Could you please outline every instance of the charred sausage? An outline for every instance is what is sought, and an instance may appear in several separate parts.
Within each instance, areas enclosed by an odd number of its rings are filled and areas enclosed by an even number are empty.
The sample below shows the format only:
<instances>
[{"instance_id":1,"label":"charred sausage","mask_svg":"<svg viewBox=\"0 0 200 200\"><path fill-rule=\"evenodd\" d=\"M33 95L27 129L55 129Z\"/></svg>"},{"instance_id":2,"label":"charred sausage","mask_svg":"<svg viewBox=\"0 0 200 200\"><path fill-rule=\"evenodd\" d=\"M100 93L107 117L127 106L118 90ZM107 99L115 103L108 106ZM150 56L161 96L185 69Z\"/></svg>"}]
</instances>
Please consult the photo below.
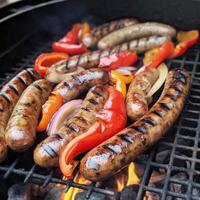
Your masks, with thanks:
<instances>
[{"instance_id":1,"label":"charred sausage","mask_svg":"<svg viewBox=\"0 0 200 200\"><path fill-rule=\"evenodd\" d=\"M172 27L168 25L159 23L151 22L145 22L147 23L142 23L129 26L119 30L113 32L109 34L103 38L98 42L98 48L101 49L106 49L111 48L124 42L140 38L147 37L154 35L167 36L171 37L175 36L176 32L176 30Z\"/></svg>"},{"instance_id":2,"label":"charred sausage","mask_svg":"<svg viewBox=\"0 0 200 200\"><path fill-rule=\"evenodd\" d=\"M71 140L77 136L83 133L96 122L96 117L95 117L99 110L103 108L105 102L108 97L108 93L106 89L106 86L102 86L98 85L90 89L80 108L78 112L74 117L67 121L65 123L59 130L56 134L50 136L37 146L34 152L34 161L39 165L43 167L52 167L57 165L58 163L58 155L63 146L65 145Z\"/></svg>"},{"instance_id":3,"label":"charred sausage","mask_svg":"<svg viewBox=\"0 0 200 200\"><path fill-rule=\"evenodd\" d=\"M184 105L186 97L188 93L190 85L191 80L188 72L187 72L182 69L176 69L169 72L168 78L166 82L164 90L160 99L151 109L145 116L128 127L121 131L116 135L92 150L82 159L80 167L80 171L83 176L87 179L94 181L102 180L111 176L118 171L124 167L130 162L135 159L138 155L142 153L151 145L155 143L163 136L164 136L169 129L173 124L179 115Z\"/></svg>"},{"instance_id":4,"label":"charred sausage","mask_svg":"<svg viewBox=\"0 0 200 200\"><path fill-rule=\"evenodd\" d=\"M3 87L0 92L0 162L1 162L6 158L7 152L7 146L5 140L5 131L7 123L12 112L14 107L25 88L29 85L35 80L39 78L39 76L33 69L29 68L25 70L24 70L19 73L4 86Z\"/></svg>"},{"instance_id":5,"label":"charred sausage","mask_svg":"<svg viewBox=\"0 0 200 200\"><path fill-rule=\"evenodd\" d=\"M80 66L84 68L88 68L97 67L101 58L102 58L116 52L131 51L133 51L139 53L155 48L161 45L165 42L171 39L169 38L171 37L163 36L150 36L150 37L133 40L119 45L109 50L102 50L104 51L99 50L86 53L83 54L70 57L67 61L65 60L59 62L54 65L48 69L46 77L47 80L54 82L57 81L52 77L59 76L63 76L63 74L71 72L76 70L78 66Z\"/></svg>"},{"instance_id":6,"label":"charred sausage","mask_svg":"<svg viewBox=\"0 0 200 200\"><path fill-rule=\"evenodd\" d=\"M53 92L61 94L63 98L63 103L76 98L77 97L82 93L87 90L91 87L97 84L103 84L108 83L109 79L109 76L107 72L103 71L100 69L89 69L91 70L87 70L75 73L74 75L70 76L63 81L54 88Z\"/></svg>"},{"instance_id":7,"label":"charred sausage","mask_svg":"<svg viewBox=\"0 0 200 200\"><path fill-rule=\"evenodd\" d=\"M7 145L13 150L16 151L24 151L28 149L34 143L36 135L36 128L38 121L39 115L41 111L43 105L47 99L52 89L52 83L51 83L46 80L43 79L36 81L29 86L23 93L16 105L8 122L5 135Z\"/></svg>"},{"instance_id":8,"label":"charred sausage","mask_svg":"<svg viewBox=\"0 0 200 200\"><path fill-rule=\"evenodd\" d=\"M85 34L82 39L82 42L88 47L92 47L96 46L97 42L102 38L108 34L114 31L131 25L139 23L138 22L138 20L129 18L131 19L123 19L112 21L96 27L92 29L91 33Z\"/></svg>"},{"instance_id":9,"label":"charred sausage","mask_svg":"<svg viewBox=\"0 0 200 200\"><path fill-rule=\"evenodd\" d=\"M148 67L147 66L144 70L137 74L131 83L128 90L126 98L126 101L127 115L134 121L138 120L141 117L148 111L148 101L146 97L151 88L158 78L159 77L159 73L157 69Z\"/></svg>"}]
</instances>

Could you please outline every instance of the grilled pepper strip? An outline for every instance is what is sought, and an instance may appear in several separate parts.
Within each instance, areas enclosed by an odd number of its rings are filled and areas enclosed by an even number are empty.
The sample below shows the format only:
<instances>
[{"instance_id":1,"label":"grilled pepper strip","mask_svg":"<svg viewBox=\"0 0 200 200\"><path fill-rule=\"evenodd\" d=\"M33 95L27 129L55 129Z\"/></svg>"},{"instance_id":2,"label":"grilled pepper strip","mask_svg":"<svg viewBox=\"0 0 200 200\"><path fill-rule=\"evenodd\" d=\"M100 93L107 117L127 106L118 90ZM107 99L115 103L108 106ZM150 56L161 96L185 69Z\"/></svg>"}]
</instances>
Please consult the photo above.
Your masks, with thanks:
<instances>
[{"instance_id":1,"label":"grilled pepper strip","mask_svg":"<svg viewBox=\"0 0 200 200\"><path fill-rule=\"evenodd\" d=\"M72 27L78 29L79 30L78 35L79 39L80 39L86 34L90 32L91 32L91 30L89 24L85 22L86 23L81 23L83 24L79 23L76 24Z\"/></svg>"},{"instance_id":2,"label":"grilled pepper strip","mask_svg":"<svg viewBox=\"0 0 200 200\"><path fill-rule=\"evenodd\" d=\"M108 71L116 69L120 67L133 65L137 60L137 54L133 52L122 52L118 53L114 53L108 56L106 56L100 59L99 66L100 68L101 66L104 70Z\"/></svg>"},{"instance_id":3,"label":"grilled pepper strip","mask_svg":"<svg viewBox=\"0 0 200 200\"><path fill-rule=\"evenodd\" d=\"M45 131L47 127L47 126L51 119L54 113L61 107L62 103L62 96L60 94L56 93L52 93L49 97L46 103L43 105L42 110L42 117L37 128L37 131L40 132Z\"/></svg>"},{"instance_id":4,"label":"grilled pepper strip","mask_svg":"<svg viewBox=\"0 0 200 200\"><path fill-rule=\"evenodd\" d=\"M170 41L168 41L166 42L158 48L148 51L145 53L145 57L143 61L144 65L150 67L155 68L159 66L165 59L169 58L174 50L174 44Z\"/></svg>"},{"instance_id":5,"label":"grilled pepper strip","mask_svg":"<svg viewBox=\"0 0 200 200\"><path fill-rule=\"evenodd\" d=\"M73 44L77 44L79 40L78 38L79 28L75 27L74 27L70 30L72 31L70 31L62 38L57 42L64 43Z\"/></svg>"},{"instance_id":6,"label":"grilled pepper strip","mask_svg":"<svg viewBox=\"0 0 200 200\"><path fill-rule=\"evenodd\" d=\"M190 46L194 45L198 41L199 37L199 31L195 30L191 30L193 31L183 32L179 32L177 35L177 41L179 42L176 46L171 56L171 58L175 58L180 56L184 54Z\"/></svg>"},{"instance_id":7,"label":"grilled pepper strip","mask_svg":"<svg viewBox=\"0 0 200 200\"><path fill-rule=\"evenodd\" d=\"M111 78L112 82L116 83L116 89L121 92L124 97L126 97L127 87L126 89L126 84L128 84L132 82L133 78L133 76L127 76L120 74L120 73L113 70L111 72Z\"/></svg>"},{"instance_id":8,"label":"grilled pepper strip","mask_svg":"<svg viewBox=\"0 0 200 200\"><path fill-rule=\"evenodd\" d=\"M57 62L68 58L68 55L66 53L52 52L50 53L44 53L40 55L36 58L34 66L34 70L38 72L41 76L44 76L46 74L47 68L51 66L55 63Z\"/></svg>"},{"instance_id":9,"label":"grilled pepper strip","mask_svg":"<svg viewBox=\"0 0 200 200\"><path fill-rule=\"evenodd\" d=\"M60 156L59 162L60 168L63 174L68 178L70 178L72 174L73 168L70 162L78 164L77 163L77 162L72 160L76 157L76 156L92 149L101 143L114 135L121 130L126 126L126 121L127 121L125 104L124 99L120 92L118 92L115 88L110 86L108 89L109 91L109 97L105 104L103 109L98 113L96 117L98 121L95 125L90 128L87 132L77 137L70 142L62 152Z\"/></svg>"}]
</instances>

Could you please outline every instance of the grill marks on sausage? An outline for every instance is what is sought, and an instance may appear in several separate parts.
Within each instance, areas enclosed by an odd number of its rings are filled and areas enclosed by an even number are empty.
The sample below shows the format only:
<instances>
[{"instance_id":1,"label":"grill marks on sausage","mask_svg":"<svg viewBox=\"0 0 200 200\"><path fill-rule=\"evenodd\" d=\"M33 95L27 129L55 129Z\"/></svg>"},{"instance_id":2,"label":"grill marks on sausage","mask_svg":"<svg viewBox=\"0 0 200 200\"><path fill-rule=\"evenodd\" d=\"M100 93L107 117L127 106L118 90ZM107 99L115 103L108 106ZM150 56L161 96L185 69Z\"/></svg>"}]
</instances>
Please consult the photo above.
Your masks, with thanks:
<instances>
[{"instance_id":1,"label":"grill marks on sausage","mask_svg":"<svg viewBox=\"0 0 200 200\"><path fill-rule=\"evenodd\" d=\"M177 100L177 96L173 95L175 94L173 94L169 93L165 95L171 99L171 100L176 101Z\"/></svg>"},{"instance_id":2,"label":"grill marks on sausage","mask_svg":"<svg viewBox=\"0 0 200 200\"><path fill-rule=\"evenodd\" d=\"M42 145L42 146L45 152L49 155L50 155L51 158L53 158L57 156L57 154L52 147L45 143L43 144Z\"/></svg>"},{"instance_id":3,"label":"grill marks on sausage","mask_svg":"<svg viewBox=\"0 0 200 200\"><path fill-rule=\"evenodd\" d=\"M168 111L172 108L170 107L169 104L161 102L159 104L163 110Z\"/></svg>"},{"instance_id":4,"label":"grill marks on sausage","mask_svg":"<svg viewBox=\"0 0 200 200\"><path fill-rule=\"evenodd\" d=\"M35 83L31 84L36 88L41 91L43 90L40 86L39 84Z\"/></svg>"},{"instance_id":5,"label":"grill marks on sausage","mask_svg":"<svg viewBox=\"0 0 200 200\"><path fill-rule=\"evenodd\" d=\"M134 143L133 142L132 137L126 134L121 134L117 136L119 137L119 138L124 141L130 144Z\"/></svg>"},{"instance_id":6,"label":"grill marks on sausage","mask_svg":"<svg viewBox=\"0 0 200 200\"><path fill-rule=\"evenodd\" d=\"M23 78L19 76L17 76L17 78L20 82L21 83L26 87L27 85Z\"/></svg>"},{"instance_id":7,"label":"grill marks on sausage","mask_svg":"<svg viewBox=\"0 0 200 200\"><path fill-rule=\"evenodd\" d=\"M150 118L144 118L141 120L148 124L152 126L155 126L156 125L156 121L153 119L149 117Z\"/></svg>"},{"instance_id":8,"label":"grill marks on sausage","mask_svg":"<svg viewBox=\"0 0 200 200\"><path fill-rule=\"evenodd\" d=\"M147 133L146 132L146 127L143 125L138 126L136 125L133 125L129 126L129 128L134 129L134 130L143 134Z\"/></svg>"},{"instance_id":9,"label":"grill marks on sausage","mask_svg":"<svg viewBox=\"0 0 200 200\"><path fill-rule=\"evenodd\" d=\"M0 96L4 98L7 102L7 103L11 104L11 102L9 98L8 96L7 98L7 95L3 93L0 93Z\"/></svg>"},{"instance_id":10,"label":"grill marks on sausage","mask_svg":"<svg viewBox=\"0 0 200 200\"><path fill-rule=\"evenodd\" d=\"M94 105L97 105L98 103L96 100L91 98L92 99L88 99L88 103L89 102Z\"/></svg>"},{"instance_id":11,"label":"grill marks on sausage","mask_svg":"<svg viewBox=\"0 0 200 200\"><path fill-rule=\"evenodd\" d=\"M33 82L35 79L34 74L32 69L26 69L27 74L29 75Z\"/></svg>"},{"instance_id":12,"label":"grill marks on sausage","mask_svg":"<svg viewBox=\"0 0 200 200\"><path fill-rule=\"evenodd\" d=\"M163 113L161 111L155 110L151 112L153 113L159 117L162 118L163 117Z\"/></svg>"},{"instance_id":13,"label":"grill marks on sausage","mask_svg":"<svg viewBox=\"0 0 200 200\"><path fill-rule=\"evenodd\" d=\"M70 129L71 131L75 132L79 132L80 130L81 129L74 124L66 124L66 127Z\"/></svg>"}]
</instances>

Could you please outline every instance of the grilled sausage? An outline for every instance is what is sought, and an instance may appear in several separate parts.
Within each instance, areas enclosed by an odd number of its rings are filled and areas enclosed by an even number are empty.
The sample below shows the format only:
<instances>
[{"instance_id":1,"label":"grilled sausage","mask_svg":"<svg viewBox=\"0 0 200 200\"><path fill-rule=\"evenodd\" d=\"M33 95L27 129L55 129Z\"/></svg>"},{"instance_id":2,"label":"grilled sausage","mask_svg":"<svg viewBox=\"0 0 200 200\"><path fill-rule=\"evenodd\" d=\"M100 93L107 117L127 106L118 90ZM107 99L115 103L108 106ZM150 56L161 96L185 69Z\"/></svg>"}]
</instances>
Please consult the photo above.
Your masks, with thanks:
<instances>
[{"instance_id":1,"label":"grilled sausage","mask_svg":"<svg viewBox=\"0 0 200 200\"><path fill-rule=\"evenodd\" d=\"M148 67L145 67L142 71L137 74L130 85L127 93L126 100L127 115L134 121L138 120L141 117L148 111L148 101L146 97L151 88L158 78L159 77L159 73L157 69Z\"/></svg>"},{"instance_id":2,"label":"grilled sausage","mask_svg":"<svg viewBox=\"0 0 200 200\"><path fill-rule=\"evenodd\" d=\"M100 59L111 54L116 52L129 51L133 51L139 53L155 48L161 45L165 42L171 39L169 38L171 37L163 36L151 36L146 38L142 38L130 41L117 46L109 50L102 50L104 51L99 50L85 53L83 54L70 57L67 61L63 60L57 63L48 69L46 77L46 79L50 81L55 82L55 79L50 77L57 77L60 75L62 76L63 74L71 72L77 69L78 65L84 68L90 68L98 66Z\"/></svg>"},{"instance_id":3,"label":"grilled sausage","mask_svg":"<svg viewBox=\"0 0 200 200\"><path fill-rule=\"evenodd\" d=\"M95 117L99 110L103 108L105 102L108 97L108 93L106 89L106 86L102 86L98 85L91 88L83 102L77 114L72 118L64 123L63 127L59 129L58 133L52 135L47 138L41 143L37 146L34 152L34 161L39 165L43 167L52 167L57 165L58 163L58 155L63 146L64 146L70 141L77 136L83 133L93 125L96 121L96 117Z\"/></svg>"},{"instance_id":4,"label":"grilled sausage","mask_svg":"<svg viewBox=\"0 0 200 200\"><path fill-rule=\"evenodd\" d=\"M39 78L39 76L33 69L29 68L25 70L24 70L19 73L4 86L3 87L0 92L0 162L1 162L6 158L7 152L7 146L5 140L5 131L7 123L12 112L14 107L25 88L29 85L35 80Z\"/></svg>"},{"instance_id":5,"label":"grilled sausage","mask_svg":"<svg viewBox=\"0 0 200 200\"><path fill-rule=\"evenodd\" d=\"M82 41L87 47L92 47L96 46L97 42L102 38L108 34L114 31L131 25L139 23L138 22L138 20L129 18L127 19L123 19L112 21L96 27L92 29L91 33L88 33L83 36Z\"/></svg>"},{"instance_id":6,"label":"grilled sausage","mask_svg":"<svg viewBox=\"0 0 200 200\"><path fill-rule=\"evenodd\" d=\"M62 95L63 99L63 103L76 98L77 97L82 93L91 87L97 84L104 84L108 82L109 81L109 77L108 73L97 68L98 69L92 69L79 72L78 72L71 76L66 79L56 86L53 91L54 93L58 93Z\"/></svg>"},{"instance_id":7,"label":"grilled sausage","mask_svg":"<svg viewBox=\"0 0 200 200\"><path fill-rule=\"evenodd\" d=\"M41 111L42 107L49 95L52 89L52 84L46 80L42 79L37 81L36 81L29 86L23 93L13 111L8 123L6 130L5 136L7 145L13 150L16 151L24 151L28 149L34 142L36 135L36 128L38 121L39 115Z\"/></svg>"},{"instance_id":8,"label":"grilled sausage","mask_svg":"<svg viewBox=\"0 0 200 200\"><path fill-rule=\"evenodd\" d=\"M147 23L142 23L129 26L119 30L113 32L109 34L103 38L98 42L98 48L101 49L106 49L111 48L124 42L140 38L147 37L154 35L168 36L171 37L175 36L176 32L176 30L172 27L168 25L159 23L151 22L145 22Z\"/></svg>"},{"instance_id":9,"label":"grilled sausage","mask_svg":"<svg viewBox=\"0 0 200 200\"><path fill-rule=\"evenodd\" d=\"M101 144L89 152L82 160L80 166L80 171L83 176L87 179L94 181L102 180L111 176L118 171L124 167L130 162L135 159L138 155L142 153L151 145L155 143L163 136L164 136L169 129L173 124L179 115L184 105L186 97L188 93L190 85L191 80L188 72L187 72L182 69L176 69L169 72L168 78L166 82L165 87L160 99L150 110L146 115L105 142Z\"/></svg>"}]
</instances>

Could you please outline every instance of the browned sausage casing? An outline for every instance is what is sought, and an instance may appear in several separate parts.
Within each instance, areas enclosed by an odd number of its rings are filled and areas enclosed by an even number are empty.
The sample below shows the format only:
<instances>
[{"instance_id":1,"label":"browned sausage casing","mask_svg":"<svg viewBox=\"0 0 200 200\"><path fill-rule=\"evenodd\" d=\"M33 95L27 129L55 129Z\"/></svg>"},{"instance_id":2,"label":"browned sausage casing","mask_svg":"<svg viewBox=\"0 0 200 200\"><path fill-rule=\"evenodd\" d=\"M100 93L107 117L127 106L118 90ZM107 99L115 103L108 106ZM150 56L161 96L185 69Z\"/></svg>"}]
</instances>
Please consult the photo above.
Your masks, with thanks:
<instances>
[{"instance_id":1,"label":"browned sausage casing","mask_svg":"<svg viewBox=\"0 0 200 200\"><path fill-rule=\"evenodd\" d=\"M101 58L102 58L116 52L131 51L138 52L136 53L141 53L146 51L157 47L161 45L165 42L171 39L167 36L155 36L157 35L138 39L127 42L114 47L108 50L102 50L104 51L99 50L85 53L80 55L76 55L71 57L66 61L66 60L61 61L57 63L48 69L46 77L47 80L54 82L50 77L52 77L56 75L57 77L60 74L68 73L76 70L78 66L80 66L84 68L88 68L97 67Z\"/></svg>"},{"instance_id":2,"label":"browned sausage casing","mask_svg":"<svg viewBox=\"0 0 200 200\"><path fill-rule=\"evenodd\" d=\"M127 93L126 100L127 115L134 121L138 120L141 117L148 111L148 101L146 97L151 88L158 78L159 76L159 72L158 70L154 68L146 67L144 70L138 73L133 80L130 85Z\"/></svg>"},{"instance_id":3,"label":"browned sausage casing","mask_svg":"<svg viewBox=\"0 0 200 200\"><path fill-rule=\"evenodd\" d=\"M105 179L117 172L128 164L135 159L138 155L142 153L151 145L157 142L169 129L173 124L179 115L184 105L186 97L188 93L190 85L191 80L188 72L187 72L182 69L176 69L169 72L168 78L166 82L164 90L160 99L151 109L146 115L105 142L98 146L92 150L82 159L80 167L80 172L85 178L93 181L97 181Z\"/></svg>"},{"instance_id":4,"label":"browned sausage casing","mask_svg":"<svg viewBox=\"0 0 200 200\"><path fill-rule=\"evenodd\" d=\"M139 23L138 22L138 20L129 18L127 19L123 19L112 21L96 27L92 29L91 33L85 34L82 39L82 42L88 47L92 47L96 46L97 42L103 37L112 32L115 30L117 30L131 25Z\"/></svg>"},{"instance_id":5,"label":"browned sausage casing","mask_svg":"<svg viewBox=\"0 0 200 200\"><path fill-rule=\"evenodd\" d=\"M115 31L109 34L103 38L98 42L98 48L101 49L106 49L111 48L124 42L128 42L128 41L140 38L147 37L154 35L158 35L171 37L175 36L176 32L176 30L172 27L168 25L160 23L150 22L145 22L147 23L142 23L129 26Z\"/></svg>"},{"instance_id":6,"label":"browned sausage casing","mask_svg":"<svg viewBox=\"0 0 200 200\"><path fill-rule=\"evenodd\" d=\"M97 85L90 89L80 108L78 112L75 116L64 123L63 127L61 127L57 133L48 137L41 143L37 146L34 152L34 161L39 165L43 167L52 167L57 165L58 163L58 155L63 146L65 145L74 138L79 135L83 133L91 127L96 121L96 115L98 111L102 109L108 97L108 93L106 89L106 86Z\"/></svg>"},{"instance_id":7,"label":"browned sausage casing","mask_svg":"<svg viewBox=\"0 0 200 200\"><path fill-rule=\"evenodd\" d=\"M5 140L5 131L7 123L12 112L14 107L25 88L29 85L35 80L39 78L39 76L33 69L29 68L25 70L24 70L19 73L4 86L3 87L0 92L0 162L1 162L6 158L7 152L7 146Z\"/></svg>"},{"instance_id":8,"label":"browned sausage casing","mask_svg":"<svg viewBox=\"0 0 200 200\"><path fill-rule=\"evenodd\" d=\"M98 69L94 69L86 70L75 73L72 75L68 77L54 88L53 92L55 93L59 93L62 97L63 99L63 103L64 103L70 100L77 98L80 94L84 92L93 86L99 84L103 84L108 83L109 79L109 77L108 73L102 70L97 68Z\"/></svg>"},{"instance_id":9,"label":"browned sausage casing","mask_svg":"<svg viewBox=\"0 0 200 200\"><path fill-rule=\"evenodd\" d=\"M8 122L8 123L5 136L7 145L13 150L16 151L24 151L31 147L35 140L36 134L36 129L38 122L39 115L41 111L43 105L47 99L52 89L52 84L46 80L45 79L41 79L41 80L36 81L29 86L23 93L16 105Z\"/></svg>"}]
</instances>

